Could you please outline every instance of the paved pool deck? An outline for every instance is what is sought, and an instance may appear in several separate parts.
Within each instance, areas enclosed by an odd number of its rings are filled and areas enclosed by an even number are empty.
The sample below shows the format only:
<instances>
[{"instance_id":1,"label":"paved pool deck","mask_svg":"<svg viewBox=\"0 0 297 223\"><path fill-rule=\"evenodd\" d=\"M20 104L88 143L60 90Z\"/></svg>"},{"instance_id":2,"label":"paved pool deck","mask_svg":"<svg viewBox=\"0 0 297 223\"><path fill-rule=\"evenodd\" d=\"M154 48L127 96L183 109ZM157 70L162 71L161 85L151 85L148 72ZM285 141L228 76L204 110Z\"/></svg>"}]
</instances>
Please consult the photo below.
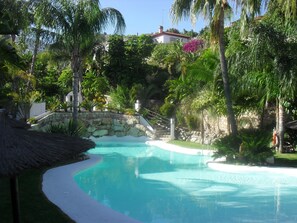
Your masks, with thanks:
<instances>
[{"instance_id":1,"label":"paved pool deck","mask_svg":"<svg viewBox=\"0 0 297 223\"><path fill-rule=\"evenodd\" d=\"M95 223L99 222L110 223L137 223L138 221L118 212L115 211L95 201L79 188L75 181L73 176L79 171L88 168L101 160L100 156L89 154L89 159L79 162L51 169L46 172L43 176L42 189L49 200L55 204L66 214L77 223ZM218 171L231 172L260 171L265 171L284 174L291 176L297 177L297 168L276 168L266 167L231 165L218 162L208 162L208 167ZM206 150L199 150L189 149L170 144L170 147L167 143L160 141L152 141L144 138L138 140L145 141L149 144L158 146L160 148L176 152L197 155L212 155L212 151ZM120 141L125 140L129 141L131 140L135 141L135 138L104 137L99 141Z\"/></svg>"}]
</instances>

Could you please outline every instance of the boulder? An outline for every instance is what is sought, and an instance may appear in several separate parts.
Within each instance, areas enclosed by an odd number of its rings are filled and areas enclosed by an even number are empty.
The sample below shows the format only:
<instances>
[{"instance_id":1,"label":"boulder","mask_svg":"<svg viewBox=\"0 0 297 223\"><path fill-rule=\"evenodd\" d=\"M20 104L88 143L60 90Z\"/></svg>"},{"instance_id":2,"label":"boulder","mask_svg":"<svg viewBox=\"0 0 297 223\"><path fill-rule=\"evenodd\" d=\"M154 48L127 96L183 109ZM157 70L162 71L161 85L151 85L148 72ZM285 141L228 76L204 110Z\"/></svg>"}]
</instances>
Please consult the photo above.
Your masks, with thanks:
<instances>
[{"instance_id":1,"label":"boulder","mask_svg":"<svg viewBox=\"0 0 297 223\"><path fill-rule=\"evenodd\" d=\"M108 135L108 130L104 129L102 130L98 130L94 132L93 131L93 136L96 137L100 137Z\"/></svg>"}]
</instances>

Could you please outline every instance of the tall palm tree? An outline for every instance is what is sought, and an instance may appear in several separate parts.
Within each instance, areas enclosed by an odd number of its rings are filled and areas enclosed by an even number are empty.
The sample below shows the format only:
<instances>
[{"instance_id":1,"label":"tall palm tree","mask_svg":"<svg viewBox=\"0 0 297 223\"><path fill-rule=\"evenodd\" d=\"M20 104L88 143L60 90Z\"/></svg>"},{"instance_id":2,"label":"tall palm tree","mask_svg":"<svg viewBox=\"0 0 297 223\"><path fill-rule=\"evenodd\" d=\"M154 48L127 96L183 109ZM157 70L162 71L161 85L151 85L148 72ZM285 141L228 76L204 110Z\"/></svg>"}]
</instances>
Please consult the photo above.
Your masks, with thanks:
<instances>
[{"instance_id":1,"label":"tall palm tree","mask_svg":"<svg viewBox=\"0 0 297 223\"><path fill-rule=\"evenodd\" d=\"M53 0L48 0L44 3L42 12L44 20L43 19L42 24L56 33L56 42L62 43L70 56L71 60L71 67L73 74L73 119L75 123L78 118L78 102L79 80L82 75L82 70L83 56L88 48L89 49L92 44L94 44L96 35L109 25L115 25L115 32L122 32L125 27L125 22L123 17L118 10L111 8L105 8L101 9L99 0Z\"/></svg>"},{"instance_id":2,"label":"tall palm tree","mask_svg":"<svg viewBox=\"0 0 297 223\"><path fill-rule=\"evenodd\" d=\"M297 0L247 0L245 1L231 0L175 0L172 6L172 11L173 19L176 21L184 17L189 17L194 18L193 20L194 22L197 14L203 14L210 22L212 30L212 33L217 40L219 45L220 58L221 66L222 77L224 86L224 93L225 93L228 118L230 122L232 134L237 134L237 129L236 122L234 114L232 107L232 101L230 88L228 76L228 69L225 54L224 29L224 23L225 13L231 11L231 9L228 2L232 2L241 7L241 30L244 30L249 20L259 13L263 2L267 6L271 3L277 3L282 12L285 14L286 21L296 21L297 13Z\"/></svg>"},{"instance_id":3,"label":"tall palm tree","mask_svg":"<svg viewBox=\"0 0 297 223\"><path fill-rule=\"evenodd\" d=\"M297 22L286 17L286 13L278 1L270 1L266 15L261 22L257 22L250 26L250 31L249 38L242 39L238 34L239 24L233 26L230 33L230 39L228 49L229 62L231 71L235 75L241 74L237 78L240 87L236 90L242 92L250 97L253 96L254 103L260 102L259 105L264 109L268 101L275 101L276 125L276 130L279 135L279 143L278 147L279 151L283 151L285 126L285 105L289 102L295 100L297 88L297 79L296 75L297 67L295 62L297 58L296 53L296 42L294 38L296 35L296 26ZM289 19L286 24L286 19Z\"/></svg>"},{"instance_id":4,"label":"tall palm tree","mask_svg":"<svg viewBox=\"0 0 297 223\"><path fill-rule=\"evenodd\" d=\"M227 64L225 54L224 29L224 24L225 10L230 7L226 1L220 1L212 0L208 1L198 0L175 0L172 6L172 14L174 21L177 21L184 17L189 17L194 18L197 14L204 13L205 18L209 19L212 29L214 36L218 40L220 53L220 58L222 75L224 87L228 117L229 122L231 126L231 130L232 134L237 135L237 127L234 112L232 106L232 101L230 88L228 74Z\"/></svg>"},{"instance_id":5,"label":"tall palm tree","mask_svg":"<svg viewBox=\"0 0 297 223\"><path fill-rule=\"evenodd\" d=\"M237 135L237 126L235 117L232 105L232 99L230 86L229 81L227 62L225 54L224 26L225 15L231 13L231 8L227 0L207 0L209 1L201 0L175 0L172 6L171 12L173 17L174 21L178 22L177 21L184 17L190 17L195 19L196 15L203 14L206 19L209 20L211 27L212 35L215 41L218 42L219 47L220 59L221 71L224 88L225 99L226 103L228 118L231 127L231 131L233 135ZM253 16L260 11L260 1L241 1L242 15L242 20L246 20L249 16ZM239 1L233 0L236 4Z\"/></svg>"}]
</instances>

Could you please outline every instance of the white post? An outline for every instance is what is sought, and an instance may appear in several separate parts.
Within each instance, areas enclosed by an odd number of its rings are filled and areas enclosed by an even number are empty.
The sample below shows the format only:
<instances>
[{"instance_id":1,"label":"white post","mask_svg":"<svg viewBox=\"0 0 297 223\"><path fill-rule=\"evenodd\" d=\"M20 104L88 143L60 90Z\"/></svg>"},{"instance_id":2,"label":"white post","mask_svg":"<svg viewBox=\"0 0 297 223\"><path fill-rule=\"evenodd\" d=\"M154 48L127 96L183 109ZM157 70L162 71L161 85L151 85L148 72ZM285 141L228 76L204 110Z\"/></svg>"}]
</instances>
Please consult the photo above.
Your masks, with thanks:
<instances>
[{"instance_id":1,"label":"white post","mask_svg":"<svg viewBox=\"0 0 297 223\"><path fill-rule=\"evenodd\" d=\"M141 105L139 101L140 100L136 100L135 106L136 116L138 116L138 123L140 123L140 116L139 112L141 108Z\"/></svg>"},{"instance_id":2,"label":"white post","mask_svg":"<svg viewBox=\"0 0 297 223\"><path fill-rule=\"evenodd\" d=\"M135 107L135 111L138 113L140 111L141 105L139 101L140 100L136 100Z\"/></svg>"},{"instance_id":3,"label":"white post","mask_svg":"<svg viewBox=\"0 0 297 223\"><path fill-rule=\"evenodd\" d=\"M175 138L175 120L176 119L172 118L170 120L170 136L171 140L174 140Z\"/></svg>"}]
</instances>

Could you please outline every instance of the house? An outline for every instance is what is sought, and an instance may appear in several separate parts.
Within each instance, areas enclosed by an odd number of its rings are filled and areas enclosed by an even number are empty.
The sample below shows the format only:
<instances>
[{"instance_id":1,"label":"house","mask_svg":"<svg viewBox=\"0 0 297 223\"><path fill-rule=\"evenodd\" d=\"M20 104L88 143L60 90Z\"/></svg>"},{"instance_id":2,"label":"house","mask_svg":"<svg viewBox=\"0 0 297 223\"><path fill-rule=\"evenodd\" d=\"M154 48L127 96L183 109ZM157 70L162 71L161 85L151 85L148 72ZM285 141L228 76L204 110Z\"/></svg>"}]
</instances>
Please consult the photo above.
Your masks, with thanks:
<instances>
[{"instance_id":1,"label":"house","mask_svg":"<svg viewBox=\"0 0 297 223\"><path fill-rule=\"evenodd\" d=\"M190 41L191 38L188 36L176 33L163 31L163 26L160 26L159 31L158 33L152 35L154 41L158 43L167 43L174 42L178 40L185 43Z\"/></svg>"}]
</instances>

